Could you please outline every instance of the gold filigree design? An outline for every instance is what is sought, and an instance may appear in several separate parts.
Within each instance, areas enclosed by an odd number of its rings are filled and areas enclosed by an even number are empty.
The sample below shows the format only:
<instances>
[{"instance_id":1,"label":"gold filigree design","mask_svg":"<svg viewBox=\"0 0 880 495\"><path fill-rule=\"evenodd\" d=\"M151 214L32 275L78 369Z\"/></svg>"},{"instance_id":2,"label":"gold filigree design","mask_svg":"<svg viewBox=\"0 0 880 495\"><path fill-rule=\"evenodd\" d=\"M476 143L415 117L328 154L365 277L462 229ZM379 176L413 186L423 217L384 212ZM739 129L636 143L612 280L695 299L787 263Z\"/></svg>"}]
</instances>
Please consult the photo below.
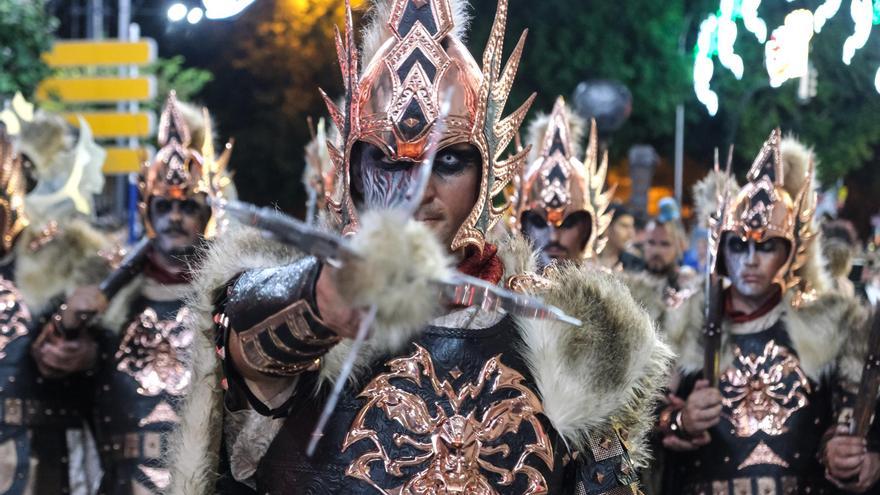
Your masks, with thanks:
<instances>
[{"instance_id":1,"label":"gold filigree design","mask_svg":"<svg viewBox=\"0 0 880 495\"><path fill-rule=\"evenodd\" d=\"M583 211L588 214L591 228L589 237L582 253L583 258L594 258L603 250L607 240L607 229L611 222L612 212L607 210L617 186L605 190L608 161L607 152L603 153L600 162L599 153L598 133L595 120L591 118L587 149L583 161L574 156L574 137L569 119L571 112L563 98L559 96L548 119L537 154L538 158L528 165L520 180L514 208L513 220L518 228L524 211L532 210L541 213L547 221L558 228L570 214Z\"/></svg>"},{"instance_id":2,"label":"gold filigree design","mask_svg":"<svg viewBox=\"0 0 880 495\"><path fill-rule=\"evenodd\" d=\"M345 91L341 108L321 91L330 115L340 135L338 144L328 141L328 151L335 167L334 190L328 201L331 214L345 235L357 231L359 222L350 188L350 160L352 147L360 140L381 148L391 159L421 163L429 149L467 142L479 150L483 162L478 199L452 241L451 250L472 246L482 251L486 234L500 218L505 208L493 206L492 199L501 193L525 160L528 150L521 150L504 160L500 159L525 117L534 95L509 116L503 118L503 112L522 53L525 36L521 37L502 71L502 52L508 0L500 0L493 25L480 67L459 38L450 34L455 26L449 0L393 0L387 24L392 34L366 64L362 74L352 23L350 6L347 1L345 34L336 33L336 45ZM452 94L449 113L444 119L444 132L432 143L432 131L440 117L439 104Z\"/></svg>"},{"instance_id":3,"label":"gold filigree design","mask_svg":"<svg viewBox=\"0 0 880 495\"><path fill-rule=\"evenodd\" d=\"M31 319L31 314L20 293L12 282L0 277L0 360L6 356L5 349L10 343L17 339L27 335L28 331L28 325Z\"/></svg>"},{"instance_id":4,"label":"gold filigree design","mask_svg":"<svg viewBox=\"0 0 880 495\"><path fill-rule=\"evenodd\" d=\"M185 363L185 358L193 339L193 332L182 325L188 314L187 308L182 308L177 314L174 320L160 320L153 308L147 308L127 327L115 357L118 361L117 370L126 373L138 382L138 393L145 396L156 396L163 392L175 396L183 395L190 383L191 373Z\"/></svg>"},{"instance_id":5,"label":"gold filigree design","mask_svg":"<svg viewBox=\"0 0 880 495\"><path fill-rule=\"evenodd\" d=\"M750 437L760 431L773 436L781 435L787 431L786 422L796 412L808 404L808 395L811 390L809 381L801 367L799 360L784 347L771 340L766 344L762 354L743 356L738 346L734 346L734 363L722 376L720 385L725 416L732 422L737 437Z\"/></svg>"},{"instance_id":6,"label":"gold filigree design","mask_svg":"<svg viewBox=\"0 0 880 495\"><path fill-rule=\"evenodd\" d=\"M24 199L26 192L26 181L21 157L15 150L12 142L5 130L0 129L0 216L0 245L3 253L9 253L17 237L29 223L24 210Z\"/></svg>"},{"instance_id":7,"label":"gold filigree design","mask_svg":"<svg viewBox=\"0 0 880 495\"><path fill-rule=\"evenodd\" d=\"M170 485L171 479L171 474L169 470L164 468L157 468L149 467L141 464L137 466L141 472L159 489L165 489Z\"/></svg>"},{"instance_id":8,"label":"gold filigree design","mask_svg":"<svg viewBox=\"0 0 880 495\"><path fill-rule=\"evenodd\" d=\"M140 427L144 427L148 425L162 423L179 423L180 419L175 410L166 401L161 401L147 416L141 419L138 423Z\"/></svg>"},{"instance_id":9,"label":"gold filigree design","mask_svg":"<svg viewBox=\"0 0 880 495\"><path fill-rule=\"evenodd\" d=\"M525 476L528 482L524 494L547 494L547 482L540 471L526 462L533 457L552 471L554 462L552 445L537 415L544 413L538 396L523 384L524 379L521 374L501 363L501 354L489 359L475 378L456 389L451 381L438 379L430 354L417 344L413 355L395 359L387 363L390 371L374 378L358 396L368 400L356 417L345 439L343 451L360 441L370 441L374 447L353 461L345 474L365 481L384 494L496 494L495 485L510 486L518 476ZM396 447L408 446L420 451L420 455L392 458L378 432L367 424L375 410L381 410L386 420L395 422L407 430L409 434L396 434L393 440ZM423 467L419 472L394 487L382 488L371 477L372 463L380 462L387 474L402 479L404 468ZM503 438L508 434L522 435L522 429L529 426L534 434L535 442L527 445L521 453L513 452ZM482 408L465 410L463 403L485 394L505 393L508 398L495 400ZM493 464L484 457L500 453L505 459L517 454L515 465L510 469ZM423 388L418 392L409 392L396 386L399 381ZM423 391L437 398L427 402ZM498 477L490 482L489 473Z\"/></svg>"},{"instance_id":10,"label":"gold filigree design","mask_svg":"<svg viewBox=\"0 0 880 495\"><path fill-rule=\"evenodd\" d=\"M739 471L755 465L776 465L784 468L788 468L789 464L777 454L768 446L762 440L752 451L743 463L740 464L737 468Z\"/></svg>"}]
</instances>

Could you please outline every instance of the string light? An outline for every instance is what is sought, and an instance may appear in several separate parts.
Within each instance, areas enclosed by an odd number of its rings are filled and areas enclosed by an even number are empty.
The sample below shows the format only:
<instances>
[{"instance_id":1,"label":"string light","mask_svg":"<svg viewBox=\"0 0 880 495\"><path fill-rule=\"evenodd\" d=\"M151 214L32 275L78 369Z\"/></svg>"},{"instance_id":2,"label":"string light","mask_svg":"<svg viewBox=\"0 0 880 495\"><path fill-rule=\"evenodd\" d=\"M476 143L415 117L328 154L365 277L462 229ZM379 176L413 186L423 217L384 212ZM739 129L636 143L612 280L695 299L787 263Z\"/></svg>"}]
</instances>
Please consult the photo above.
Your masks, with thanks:
<instances>
[{"instance_id":1,"label":"string light","mask_svg":"<svg viewBox=\"0 0 880 495\"><path fill-rule=\"evenodd\" d=\"M856 51L865 46L870 35L874 14L872 0L852 0L850 9L850 13L855 25L853 34L844 41L843 50L842 61L849 66Z\"/></svg>"},{"instance_id":2,"label":"string light","mask_svg":"<svg viewBox=\"0 0 880 495\"><path fill-rule=\"evenodd\" d=\"M812 12L805 9L799 9L789 13L785 18L783 25L774 30L769 41L765 45L765 60L771 87L778 87L787 80L807 76L809 68L809 46L813 33L814 22Z\"/></svg>"},{"instance_id":3,"label":"string light","mask_svg":"<svg viewBox=\"0 0 880 495\"><path fill-rule=\"evenodd\" d=\"M718 21L716 15L709 15L700 25L696 46L696 53L694 65L694 88L697 98L706 108L709 115L713 116L717 113L719 102L717 94L711 89L710 85L714 70L714 64L712 60L713 46L717 29Z\"/></svg>"},{"instance_id":4,"label":"string light","mask_svg":"<svg viewBox=\"0 0 880 495\"><path fill-rule=\"evenodd\" d=\"M737 27L733 17L734 15L734 0L722 0L720 4L720 13L717 19L717 47L719 62L725 67L731 71L738 80L742 78L744 67L743 61L741 57L735 53L734 46L737 36Z\"/></svg>"},{"instance_id":5,"label":"string light","mask_svg":"<svg viewBox=\"0 0 880 495\"><path fill-rule=\"evenodd\" d=\"M758 15L758 9L762 0L743 0L741 7L741 14L744 25L746 29L755 35L759 43L765 43L767 36L767 24Z\"/></svg>"},{"instance_id":6,"label":"string light","mask_svg":"<svg viewBox=\"0 0 880 495\"><path fill-rule=\"evenodd\" d=\"M827 21L836 15L841 5L841 0L827 0L817 8L814 14L814 29L815 33L819 33Z\"/></svg>"}]
</instances>

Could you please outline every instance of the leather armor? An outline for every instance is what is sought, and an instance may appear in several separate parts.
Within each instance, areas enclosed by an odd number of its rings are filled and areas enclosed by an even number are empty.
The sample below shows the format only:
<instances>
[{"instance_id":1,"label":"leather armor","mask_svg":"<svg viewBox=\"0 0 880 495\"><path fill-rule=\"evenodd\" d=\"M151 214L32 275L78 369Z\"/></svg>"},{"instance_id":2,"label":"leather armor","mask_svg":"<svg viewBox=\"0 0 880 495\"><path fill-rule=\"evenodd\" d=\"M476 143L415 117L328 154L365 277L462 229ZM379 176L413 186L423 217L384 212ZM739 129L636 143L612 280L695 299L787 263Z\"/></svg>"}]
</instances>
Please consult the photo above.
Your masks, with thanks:
<instances>
[{"instance_id":1,"label":"leather armor","mask_svg":"<svg viewBox=\"0 0 880 495\"><path fill-rule=\"evenodd\" d=\"M304 367L298 371L299 381L290 401L269 413L284 417L283 425L257 466L254 482L258 493L287 493L294 487L298 493L487 493L575 493L587 495L635 493L636 475L620 432L609 427L607 433L591 436L589 452L572 455L545 416L536 385L517 347L521 342L514 320L507 316L485 329L427 327L411 344L395 354L379 357L346 386L311 459L305 452L330 388L322 386L316 397L317 371ZM272 355L278 362L275 369L306 362L301 353L311 350L309 360L323 353L299 343L304 329L286 326L307 321L318 347L326 352L331 333L321 325L314 303L314 285L321 267L314 259L306 258L289 266L245 272L229 285L224 297L218 299L218 336L233 331L242 336L269 319L284 323L263 328L266 333L270 327L274 338L256 340L269 344L255 355ZM251 407L264 410L227 359L225 366L229 380L226 409L249 406L234 397L248 397ZM293 308L295 318L279 318ZM226 438L227 449L235 440ZM305 314L299 304L308 304ZM253 295L259 285L260 297Z\"/></svg>"},{"instance_id":2,"label":"leather armor","mask_svg":"<svg viewBox=\"0 0 880 495\"><path fill-rule=\"evenodd\" d=\"M87 378L81 375L58 380L43 379L30 353L31 344L41 330L34 325L36 321L13 282L13 262L0 267L0 383L0 494L9 495L28 493L70 493L69 460L67 430L83 430L82 395Z\"/></svg>"},{"instance_id":3,"label":"leather armor","mask_svg":"<svg viewBox=\"0 0 880 495\"><path fill-rule=\"evenodd\" d=\"M732 335L733 363L720 375L719 386L722 397L722 416L719 424L710 429L711 443L693 452L669 453L667 460L667 492L686 495L703 493L722 494L768 494L835 493L824 479L824 468L817 459L825 432L833 423L833 380L829 377L818 383L805 375L782 319L769 328L752 334ZM677 394L687 398L700 375L685 376Z\"/></svg>"},{"instance_id":4,"label":"leather armor","mask_svg":"<svg viewBox=\"0 0 880 495\"><path fill-rule=\"evenodd\" d=\"M121 495L144 493L158 493L169 484L170 474L164 463L168 434L179 421L179 402L189 384L191 373L184 364L192 339L191 330L182 327L186 311L182 301L154 301L141 296L131 307L129 323L118 332L104 331L100 337L101 365L97 378L94 417L96 442L105 473L99 493Z\"/></svg>"}]
</instances>

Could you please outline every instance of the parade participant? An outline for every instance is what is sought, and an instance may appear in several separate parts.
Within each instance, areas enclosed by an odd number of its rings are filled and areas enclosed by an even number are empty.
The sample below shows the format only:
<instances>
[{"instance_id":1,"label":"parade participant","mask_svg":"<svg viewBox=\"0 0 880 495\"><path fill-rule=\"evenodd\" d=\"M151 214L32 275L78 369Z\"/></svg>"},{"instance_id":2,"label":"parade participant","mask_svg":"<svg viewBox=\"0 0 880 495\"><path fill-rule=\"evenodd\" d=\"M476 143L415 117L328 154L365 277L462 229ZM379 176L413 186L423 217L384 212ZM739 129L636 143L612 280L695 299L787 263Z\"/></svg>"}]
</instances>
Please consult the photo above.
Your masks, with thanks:
<instances>
[{"instance_id":1,"label":"parade participant","mask_svg":"<svg viewBox=\"0 0 880 495\"><path fill-rule=\"evenodd\" d=\"M96 441L104 472L99 494L138 494L159 493L169 485L169 473L164 454L167 443L167 434L178 420L179 401L190 385L191 373L185 364L193 334L182 326L187 314L183 299L192 290L190 268L204 241L215 234L223 222L207 203L209 199L222 199L222 190L230 184L224 172L230 150L229 145L219 159L214 159L211 127L207 113L178 102L173 91L169 96L160 120L158 139L161 147L152 162L145 163L139 180L140 212L150 244L141 273L123 288L108 304L100 292L92 292L95 305L88 311L99 312L106 307L97 325L102 329L98 337L100 353L95 374L95 390L92 408Z\"/></svg>"},{"instance_id":2,"label":"parade participant","mask_svg":"<svg viewBox=\"0 0 880 495\"><path fill-rule=\"evenodd\" d=\"M599 255L599 262L606 267L618 271L641 271L645 269L644 261L638 256L630 251L630 246L636 235L635 224L635 219L631 212L624 206L618 203L612 203L607 210L611 212L611 222L607 230L608 241L604 249Z\"/></svg>"},{"instance_id":3,"label":"parade participant","mask_svg":"<svg viewBox=\"0 0 880 495\"><path fill-rule=\"evenodd\" d=\"M522 38L503 72L500 59L508 3L500 1L481 69L463 45L466 3L445 0L377 2L362 51L354 45L350 14L338 43L347 96L341 108L328 104L341 138L330 150L336 172L330 212L357 255L326 264L246 231L217 240L198 274L195 304L194 388L184 407L171 493L194 494L255 490L259 493L635 493L637 484L630 454L639 455L654 386L664 372L667 350L621 285L606 274L570 264L544 279L525 273L532 252L521 238L493 244L484 237L503 212L491 200L504 188L527 151L499 161L524 116L527 104L505 119L501 116L523 46ZM491 284L531 288L582 322L581 326L509 316L476 306L443 307L433 283L452 267ZM371 306L376 317L354 369L311 457L306 452L330 389L364 314L357 308ZM432 172L416 202L414 221L385 208L407 199L433 149L437 149ZM367 62L360 72L359 51Z\"/></svg>"},{"instance_id":4,"label":"parade participant","mask_svg":"<svg viewBox=\"0 0 880 495\"><path fill-rule=\"evenodd\" d=\"M607 209L614 189L604 191L607 169L607 153L603 153L600 165L597 132L595 121L590 122L589 144L583 161L577 158L584 131L584 121L573 113L560 95L550 115L541 115L530 124L527 142L530 146L529 165L524 171L513 207L516 226L531 242L538 253L539 265L544 266L556 260L569 260L596 259L606 245L606 230L613 216Z\"/></svg>"},{"instance_id":5,"label":"parade participant","mask_svg":"<svg viewBox=\"0 0 880 495\"><path fill-rule=\"evenodd\" d=\"M675 306L692 293L697 280L696 273L692 268L681 265L684 250L686 246L686 235L682 226L679 207L673 198L664 198L660 200L658 216L647 223L645 241L644 245L646 269L649 275L662 283L662 296L668 306Z\"/></svg>"},{"instance_id":6,"label":"parade participant","mask_svg":"<svg viewBox=\"0 0 880 495\"><path fill-rule=\"evenodd\" d=\"M800 494L835 493L826 480L820 458L833 467L844 457L840 451L823 451L824 435L836 421L833 393L844 382L857 382L864 361L858 357L857 347L865 342L857 334L864 326L865 317L856 300L825 290L828 284L814 243L813 204L813 155L794 139L783 140L777 128L763 145L749 172L747 184L738 192L731 189L716 202L721 205L712 242L717 249L713 269L730 281L719 302L721 323L705 321L704 298L696 294L666 316L664 328L678 354L680 377L672 382L675 394L658 418L667 450L666 493L685 494ZM866 471L851 488L859 492L876 477L876 464L865 462ZM705 328L720 328L720 338L704 336ZM716 376L713 363L720 363Z\"/></svg>"},{"instance_id":7,"label":"parade participant","mask_svg":"<svg viewBox=\"0 0 880 495\"><path fill-rule=\"evenodd\" d=\"M94 230L88 223L93 211L92 193L103 185L102 165L106 153L93 142L89 126L81 119L77 130L60 116L43 110L36 111L18 94L0 125L0 194L2 234L0 269L0 290L4 302L0 330L0 494L55 493L92 493L99 471L91 440L85 429L87 410L83 397L89 386L88 376L68 373L89 366L97 352L93 339L45 339L42 330L45 319L66 296L68 304L76 306L83 295L73 291L79 285L97 282L110 268L101 254L112 247L107 237ZM8 137L7 128L16 135Z\"/></svg>"}]
</instances>

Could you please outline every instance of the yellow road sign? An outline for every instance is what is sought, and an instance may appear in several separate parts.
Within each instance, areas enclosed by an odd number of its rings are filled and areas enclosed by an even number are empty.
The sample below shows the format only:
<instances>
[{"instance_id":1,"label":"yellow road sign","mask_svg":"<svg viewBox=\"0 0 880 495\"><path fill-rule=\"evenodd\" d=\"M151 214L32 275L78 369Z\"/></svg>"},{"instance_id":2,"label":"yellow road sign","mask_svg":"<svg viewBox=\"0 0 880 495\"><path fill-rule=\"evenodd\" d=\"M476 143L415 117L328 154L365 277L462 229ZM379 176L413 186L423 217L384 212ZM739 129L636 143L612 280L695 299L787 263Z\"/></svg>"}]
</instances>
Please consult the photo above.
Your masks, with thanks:
<instances>
[{"instance_id":1,"label":"yellow road sign","mask_svg":"<svg viewBox=\"0 0 880 495\"><path fill-rule=\"evenodd\" d=\"M156 96L156 82L153 76L148 77L126 78L85 78L69 79L49 78L42 81L37 89L36 95L38 100L47 100L52 95L57 95L62 101L70 103L103 102L134 101L148 101Z\"/></svg>"},{"instance_id":2,"label":"yellow road sign","mask_svg":"<svg viewBox=\"0 0 880 495\"><path fill-rule=\"evenodd\" d=\"M138 137L149 137L154 133L156 120L154 114L150 112L128 113L104 112L82 112L78 113L63 113L64 118L73 125L78 125L78 116L82 116L92 130L95 138Z\"/></svg>"},{"instance_id":3,"label":"yellow road sign","mask_svg":"<svg viewBox=\"0 0 880 495\"><path fill-rule=\"evenodd\" d=\"M134 42L125 42L114 40L95 41L89 40L70 40L54 42L51 51L43 54L44 61L52 67L124 65L146 65L156 60L157 49L155 41L149 38Z\"/></svg>"},{"instance_id":4,"label":"yellow road sign","mask_svg":"<svg viewBox=\"0 0 880 495\"><path fill-rule=\"evenodd\" d=\"M139 172L142 164L151 154L150 150L146 149L132 149L117 147L106 147L107 156L103 168L104 174L117 174Z\"/></svg>"}]
</instances>

